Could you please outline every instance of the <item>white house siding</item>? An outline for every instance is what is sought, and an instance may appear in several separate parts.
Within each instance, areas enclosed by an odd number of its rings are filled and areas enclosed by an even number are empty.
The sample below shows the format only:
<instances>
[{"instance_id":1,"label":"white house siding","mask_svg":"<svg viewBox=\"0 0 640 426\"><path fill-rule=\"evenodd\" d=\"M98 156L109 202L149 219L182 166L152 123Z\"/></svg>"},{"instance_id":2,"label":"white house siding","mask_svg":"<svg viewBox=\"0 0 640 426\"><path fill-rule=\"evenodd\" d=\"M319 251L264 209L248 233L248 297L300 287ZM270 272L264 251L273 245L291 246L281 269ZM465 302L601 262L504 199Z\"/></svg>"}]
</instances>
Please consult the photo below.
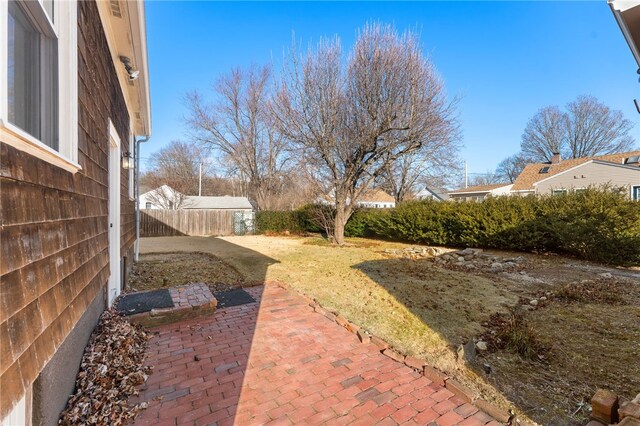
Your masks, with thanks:
<instances>
[{"instance_id":1,"label":"white house siding","mask_svg":"<svg viewBox=\"0 0 640 426\"><path fill-rule=\"evenodd\" d=\"M373 201L360 201L356 203L359 207L366 208L394 208L395 206L395 202Z\"/></svg>"},{"instance_id":2,"label":"white house siding","mask_svg":"<svg viewBox=\"0 0 640 426\"><path fill-rule=\"evenodd\" d=\"M595 162L588 162L560 174L553 176L546 180L539 182L535 185L536 193L540 195L550 194L555 190L572 190L581 189L589 187L598 187L608 184L614 187L624 187L629 188L628 192L630 197L632 186L640 185L640 167L627 167L611 164L606 164Z\"/></svg>"}]
</instances>

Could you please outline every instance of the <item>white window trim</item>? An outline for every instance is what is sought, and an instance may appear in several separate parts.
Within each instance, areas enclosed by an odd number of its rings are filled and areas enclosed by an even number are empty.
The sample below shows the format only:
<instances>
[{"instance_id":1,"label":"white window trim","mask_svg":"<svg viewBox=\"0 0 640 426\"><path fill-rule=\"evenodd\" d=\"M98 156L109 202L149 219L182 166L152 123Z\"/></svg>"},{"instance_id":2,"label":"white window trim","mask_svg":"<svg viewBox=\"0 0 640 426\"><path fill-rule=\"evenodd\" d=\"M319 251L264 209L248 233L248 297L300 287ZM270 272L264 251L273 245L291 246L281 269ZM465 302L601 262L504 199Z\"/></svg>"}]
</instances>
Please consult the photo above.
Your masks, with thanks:
<instances>
[{"instance_id":1,"label":"white window trim","mask_svg":"<svg viewBox=\"0 0 640 426\"><path fill-rule=\"evenodd\" d=\"M631 185L630 188L630 198L632 201L640 201L640 199L636 200L634 200L633 195L634 197L634 189L636 188L640 188L640 185Z\"/></svg>"},{"instance_id":2,"label":"white window trim","mask_svg":"<svg viewBox=\"0 0 640 426\"><path fill-rule=\"evenodd\" d=\"M54 2L55 29L57 33L58 43L58 130L59 150L56 151L36 138L9 122L8 117L8 78L6 66L8 62L8 44L5 37L0 37L0 68L0 140L20 150L73 173L83 169L78 163L78 99L77 4L76 0L59 0ZM6 35L8 31L8 0L0 0L0 34Z\"/></svg>"}]
</instances>

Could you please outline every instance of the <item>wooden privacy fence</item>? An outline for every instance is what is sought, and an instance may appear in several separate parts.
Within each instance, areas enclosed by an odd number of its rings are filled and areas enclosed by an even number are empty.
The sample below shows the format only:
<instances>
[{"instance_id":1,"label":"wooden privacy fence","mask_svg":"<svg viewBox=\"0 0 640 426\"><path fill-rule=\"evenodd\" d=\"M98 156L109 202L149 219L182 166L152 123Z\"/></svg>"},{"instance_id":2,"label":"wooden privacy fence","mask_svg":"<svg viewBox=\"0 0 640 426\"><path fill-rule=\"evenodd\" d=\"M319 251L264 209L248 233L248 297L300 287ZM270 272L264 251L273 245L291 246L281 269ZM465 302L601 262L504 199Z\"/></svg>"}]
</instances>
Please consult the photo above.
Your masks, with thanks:
<instances>
[{"instance_id":1,"label":"wooden privacy fence","mask_svg":"<svg viewBox=\"0 0 640 426\"><path fill-rule=\"evenodd\" d=\"M186 209L174 210L146 209L140 211L140 227L141 237L174 236L186 235L191 236L217 236L234 235L234 211L220 210Z\"/></svg>"}]
</instances>

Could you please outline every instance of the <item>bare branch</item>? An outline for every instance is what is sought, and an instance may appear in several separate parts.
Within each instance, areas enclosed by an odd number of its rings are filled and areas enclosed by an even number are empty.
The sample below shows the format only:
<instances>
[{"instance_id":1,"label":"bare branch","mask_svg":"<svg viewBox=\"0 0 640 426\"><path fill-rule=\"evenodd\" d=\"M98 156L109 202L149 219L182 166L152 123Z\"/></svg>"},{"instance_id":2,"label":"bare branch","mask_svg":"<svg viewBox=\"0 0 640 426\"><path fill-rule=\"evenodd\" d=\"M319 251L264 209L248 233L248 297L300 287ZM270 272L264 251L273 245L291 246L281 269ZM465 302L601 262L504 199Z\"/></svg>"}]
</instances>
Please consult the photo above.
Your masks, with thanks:
<instances>
[{"instance_id":1,"label":"bare branch","mask_svg":"<svg viewBox=\"0 0 640 426\"><path fill-rule=\"evenodd\" d=\"M442 81L436 73L433 66L423 55L416 34L410 31L400 34L390 25L368 24L360 32L347 60L343 60L340 42L337 38L323 40L314 48L300 54L294 46L287 57L282 80L279 84L273 107L274 116L280 132L291 140L313 176L326 185L327 192L335 201L335 242L344 244L344 226L352 213L359 196L394 163L406 156L419 152L422 157L436 156L440 147L454 147L458 127L454 101L448 103Z\"/></svg>"}]
</instances>

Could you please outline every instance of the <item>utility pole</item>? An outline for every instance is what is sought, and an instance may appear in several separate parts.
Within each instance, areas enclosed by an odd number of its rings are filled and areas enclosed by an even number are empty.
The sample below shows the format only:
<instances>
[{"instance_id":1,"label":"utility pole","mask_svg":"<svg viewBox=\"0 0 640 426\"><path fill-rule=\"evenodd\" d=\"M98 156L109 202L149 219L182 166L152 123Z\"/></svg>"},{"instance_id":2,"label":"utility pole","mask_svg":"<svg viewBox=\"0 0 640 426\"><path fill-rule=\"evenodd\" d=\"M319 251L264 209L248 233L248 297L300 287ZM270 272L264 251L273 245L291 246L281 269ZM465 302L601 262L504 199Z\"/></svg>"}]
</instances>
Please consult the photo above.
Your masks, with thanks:
<instances>
[{"instance_id":1,"label":"utility pole","mask_svg":"<svg viewBox=\"0 0 640 426\"><path fill-rule=\"evenodd\" d=\"M202 184L202 162L200 162L199 167L199 190L198 195L201 196Z\"/></svg>"},{"instance_id":2,"label":"utility pole","mask_svg":"<svg viewBox=\"0 0 640 426\"><path fill-rule=\"evenodd\" d=\"M468 179L467 164L466 159L464 163L465 175L465 188L469 187L468 186Z\"/></svg>"}]
</instances>

